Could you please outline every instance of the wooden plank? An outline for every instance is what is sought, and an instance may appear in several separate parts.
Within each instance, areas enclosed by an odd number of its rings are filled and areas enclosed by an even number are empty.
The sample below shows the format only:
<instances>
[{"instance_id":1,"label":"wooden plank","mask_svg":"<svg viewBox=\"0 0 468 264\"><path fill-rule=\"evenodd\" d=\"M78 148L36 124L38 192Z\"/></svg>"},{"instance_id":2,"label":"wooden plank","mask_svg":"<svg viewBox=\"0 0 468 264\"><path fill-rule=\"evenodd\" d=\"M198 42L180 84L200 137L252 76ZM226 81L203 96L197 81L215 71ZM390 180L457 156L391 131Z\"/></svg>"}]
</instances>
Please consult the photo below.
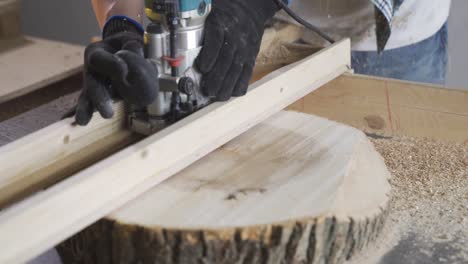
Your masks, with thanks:
<instances>
[{"instance_id":1,"label":"wooden plank","mask_svg":"<svg viewBox=\"0 0 468 264\"><path fill-rule=\"evenodd\" d=\"M0 148L0 208L14 201L24 197L61 179L107 155L133 140L131 132L126 129L124 109L120 102L116 107L115 118L108 120L104 120L97 113L91 123L86 127L75 126L72 119L64 120L31 134Z\"/></svg>"},{"instance_id":2,"label":"wooden plank","mask_svg":"<svg viewBox=\"0 0 468 264\"><path fill-rule=\"evenodd\" d=\"M168 263L172 255L177 255L177 263L238 263L248 253L258 259L250 263L339 263L360 251L358 245L370 242L381 232L388 207L390 188L389 180L390 175L383 160L363 133L357 129L322 118L302 113L282 111L226 144L126 205L58 247L64 263L84 264L91 263L107 264L114 263ZM235 248L240 250L225 250Z\"/></svg>"},{"instance_id":3,"label":"wooden plank","mask_svg":"<svg viewBox=\"0 0 468 264\"><path fill-rule=\"evenodd\" d=\"M386 136L403 136L424 137L443 140L462 142L468 142L468 92L443 88L437 86L406 82L389 79L371 77L367 76L346 74L340 77L300 100L290 108L295 110L318 115L356 127L370 133Z\"/></svg>"},{"instance_id":4,"label":"wooden plank","mask_svg":"<svg viewBox=\"0 0 468 264\"><path fill-rule=\"evenodd\" d=\"M348 70L350 63L350 40L344 40L298 63L274 73L253 85L247 95L224 103L215 103L172 126L118 153L103 161L4 211L0 216L0 244L4 245L0 257L0 263L20 262L28 260L62 241L163 181L255 125Z\"/></svg>"},{"instance_id":5,"label":"wooden plank","mask_svg":"<svg viewBox=\"0 0 468 264\"><path fill-rule=\"evenodd\" d=\"M57 81L73 75L81 71L83 64L83 56L84 48L80 46L35 38L27 38L25 44L13 49L0 53L0 78L1 82L0 91L0 103L25 94Z\"/></svg>"}]
</instances>

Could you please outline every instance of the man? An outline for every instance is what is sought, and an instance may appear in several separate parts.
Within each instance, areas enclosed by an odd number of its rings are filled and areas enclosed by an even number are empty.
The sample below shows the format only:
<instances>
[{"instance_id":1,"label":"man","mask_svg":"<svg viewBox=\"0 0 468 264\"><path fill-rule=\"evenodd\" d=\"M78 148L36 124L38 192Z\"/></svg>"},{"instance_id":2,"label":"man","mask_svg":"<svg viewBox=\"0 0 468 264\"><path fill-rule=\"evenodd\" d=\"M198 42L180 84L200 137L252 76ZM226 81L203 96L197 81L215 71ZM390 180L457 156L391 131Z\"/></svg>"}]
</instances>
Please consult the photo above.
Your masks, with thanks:
<instances>
[{"instance_id":1,"label":"man","mask_svg":"<svg viewBox=\"0 0 468 264\"><path fill-rule=\"evenodd\" d=\"M358 73L422 82L445 84L445 78L447 59L447 29L446 22L448 18L451 0L394 0L394 15L392 23L392 34L385 46L385 50L381 55L377 51L375 29L373 25L374 17L373 4L368 0L315 0L311 1L293 1L291 7L300 15L307 18L310 23L318 25L321 29L338 39L348 37L352 38L352 61L354 70ZM306 34L305 39L310 42L318 42L312 34Z\"/></svg>"},{"instance_id":2,"label":"man","mask_svg":"<svg viewBox=\"0 0 468 264\"><path fill-rule=\"evenodd\" d=\"M336 38L353 37L353 66L358 73L362 73L420 81L427 81L442 83L445 75L446 51L446 27L439 26L447 20L451 0L293 0L291 7L308 20L333 34ZM99 23L103 29L103 40L87 47L85 54L85 73L84 88L77 107L76 119L78 124L85 125L90 121L93 111L97 110L105 119L113 116L111 97L119 96L127 102L141 106L149 105L155 97L154 91L157 84L154 67L143 58L143 29L142 25L144 0L91 0ZM263 34L265 23L279 11L279 5L273 0L213 0L213 9L206 22L204 46L196 62L197 67L203 75L202 88L206 95L220 101L228 100L232 96L243 96L246 92ZM390 24L395 19L392 38ZM389 50L379 53L387 45Z\"/></svg>"}]
</instances>

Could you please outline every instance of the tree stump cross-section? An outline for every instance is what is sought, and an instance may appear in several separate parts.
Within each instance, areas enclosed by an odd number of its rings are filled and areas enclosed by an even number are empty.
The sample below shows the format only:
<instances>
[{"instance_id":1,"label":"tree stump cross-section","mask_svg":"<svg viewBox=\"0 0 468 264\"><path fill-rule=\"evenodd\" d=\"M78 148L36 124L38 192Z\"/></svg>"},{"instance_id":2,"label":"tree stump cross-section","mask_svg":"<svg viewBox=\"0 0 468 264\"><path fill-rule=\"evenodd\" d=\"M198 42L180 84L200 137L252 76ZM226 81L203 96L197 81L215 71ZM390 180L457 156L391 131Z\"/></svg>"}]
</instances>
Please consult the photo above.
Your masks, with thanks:
<instances>
[{"instance_id":1,"label":"tree stump cross-section","mask_svg":"<svg viewBox=\"0 0 468 264\"><path fill-rule=\"evenodd\" d=\"M328 120L306 114L291 112L281 112L235 139L77 235L61 244L58 249L65 263L342 263L375 239L381 230L385 221L390 187L388 181L390 175L382 159L362 132Z\"/></svg>"}]
</instances>

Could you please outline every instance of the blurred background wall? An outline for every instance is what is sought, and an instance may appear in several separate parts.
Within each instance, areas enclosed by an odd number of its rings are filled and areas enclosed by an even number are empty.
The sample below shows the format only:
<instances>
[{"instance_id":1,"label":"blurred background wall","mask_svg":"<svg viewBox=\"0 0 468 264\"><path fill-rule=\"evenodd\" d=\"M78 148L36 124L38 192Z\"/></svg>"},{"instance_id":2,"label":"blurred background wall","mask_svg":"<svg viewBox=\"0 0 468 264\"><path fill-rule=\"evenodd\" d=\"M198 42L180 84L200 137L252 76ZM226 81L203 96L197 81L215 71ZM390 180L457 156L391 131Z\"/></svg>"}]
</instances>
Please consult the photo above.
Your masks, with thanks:
<instances>
[{"instance_id":1,"label":"blurred background wall","mask_svg":"<svg viewBox=\"0 0 468 264\"><path fill-rule=\"evenodd\" d=\"M23 31L27 34L44 38L51 39L80 44L84 44L88 43L91 37L99 34L99 30L91 6L91 0L21 0Z\"/></svg>"},{"instance_id":2,"label":"blurred background wall","mask_svg":"<svg viewBox=\"0 0 468 264\"><path fill-rule=\"evenodd\" d=\"M22 0L23 31L27 34L40 37L85 45L89 41L91 37L99 35L99 30L94 17L89 0ZM466 48L468 45L468 15L468 0L452 0L452 10L449 23L449 47L450 59L448 71L448 81L447 86L455 88L464 88L468 90L468 56Z\"/></svg>"},{"instance_id":3,"label":"blurred background wall","mask_svg":"<svg viewBox=\"0 0 468 264\"><path fill-rule=\"evenodd\" d=\"M468 45L468 0L452 0L451 14L449 20L449 56L448 79L448 86L460 88L461 87L468 91L468 53L467 49Z\"/></svg>"}]
</instances>

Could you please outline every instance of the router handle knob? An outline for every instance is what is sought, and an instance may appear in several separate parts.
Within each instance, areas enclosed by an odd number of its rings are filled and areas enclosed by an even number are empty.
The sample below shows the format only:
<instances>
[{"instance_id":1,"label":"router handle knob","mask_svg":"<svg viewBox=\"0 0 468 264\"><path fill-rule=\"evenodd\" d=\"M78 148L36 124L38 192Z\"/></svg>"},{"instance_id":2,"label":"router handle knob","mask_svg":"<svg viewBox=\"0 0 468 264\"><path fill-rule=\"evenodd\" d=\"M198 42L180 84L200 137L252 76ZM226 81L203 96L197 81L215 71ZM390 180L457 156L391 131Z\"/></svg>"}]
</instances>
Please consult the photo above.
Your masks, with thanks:
<instances>
[{"instance_id":1,"label":"router handle knob","mask_svg":"<svg viewBox=\"0 0 468 264\"><path fill-rule=\"evenodd\" d=\"M192 78L188 77L183 77L179 80L178 87L179 91L189 96L194 94L195 84Z\"/></svg>"}]
</instances>

